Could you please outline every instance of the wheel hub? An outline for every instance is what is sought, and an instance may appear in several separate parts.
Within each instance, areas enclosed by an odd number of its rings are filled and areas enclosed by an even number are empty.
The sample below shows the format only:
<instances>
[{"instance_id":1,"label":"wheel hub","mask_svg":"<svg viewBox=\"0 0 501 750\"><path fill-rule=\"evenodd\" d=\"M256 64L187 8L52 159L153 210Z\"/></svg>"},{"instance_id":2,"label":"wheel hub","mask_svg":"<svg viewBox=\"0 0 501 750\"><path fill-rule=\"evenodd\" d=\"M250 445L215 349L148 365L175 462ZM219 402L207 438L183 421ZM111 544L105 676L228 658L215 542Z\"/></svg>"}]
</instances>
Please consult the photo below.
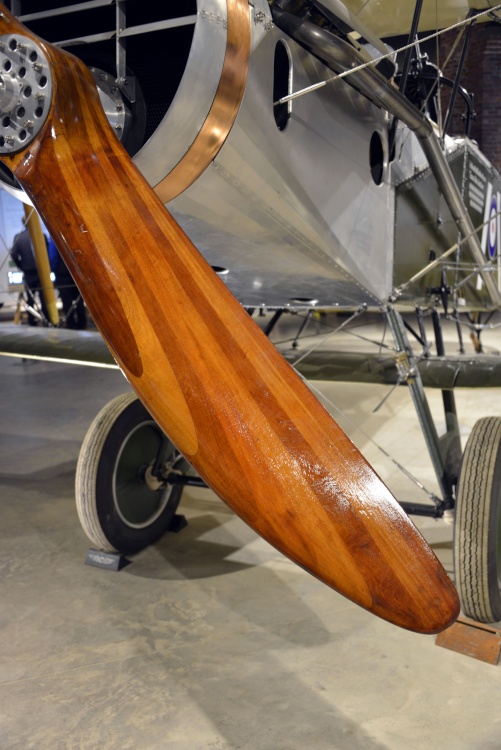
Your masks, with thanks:
<instances>
[{"instance_id":1,"label":"wheel hub","mask_svg":"<svg viewBox=\"0 0 501 750\"><path fill-rule=\"evenodd\" d=\"M166 485L156 477L154 475L152 470L153 468L151 464L145 468L144 474L142 474L144 482L149 489L153 491L157 491L163 488Z\"/></svg>"}]
</instances>

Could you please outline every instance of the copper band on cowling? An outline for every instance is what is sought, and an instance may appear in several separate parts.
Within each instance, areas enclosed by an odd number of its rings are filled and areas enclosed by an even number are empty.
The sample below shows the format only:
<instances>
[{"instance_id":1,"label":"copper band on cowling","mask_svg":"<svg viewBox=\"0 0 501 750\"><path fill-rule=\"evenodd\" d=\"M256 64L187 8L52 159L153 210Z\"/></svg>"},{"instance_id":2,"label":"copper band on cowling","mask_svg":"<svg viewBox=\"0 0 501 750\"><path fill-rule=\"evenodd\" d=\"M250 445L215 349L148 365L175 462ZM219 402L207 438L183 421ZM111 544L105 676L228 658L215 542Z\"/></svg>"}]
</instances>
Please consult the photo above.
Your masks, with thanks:
<instances>
[{"instance_id":1,"label":"copper band on cowling","mask_svg":"<svg viewBox=\"0 0 501 750\"><path fill-rule=\"evenodd\" d=\"M164 204L174 199L191 185L205 170L217 155L228 135L236 118L243 96L247 79L249 65L251 42L249 0L227 0L227 39L225 56L220 80L213 103L206 119L198 135L185 155L166 177L153 188Z\"/></svg>"}]
</instances>

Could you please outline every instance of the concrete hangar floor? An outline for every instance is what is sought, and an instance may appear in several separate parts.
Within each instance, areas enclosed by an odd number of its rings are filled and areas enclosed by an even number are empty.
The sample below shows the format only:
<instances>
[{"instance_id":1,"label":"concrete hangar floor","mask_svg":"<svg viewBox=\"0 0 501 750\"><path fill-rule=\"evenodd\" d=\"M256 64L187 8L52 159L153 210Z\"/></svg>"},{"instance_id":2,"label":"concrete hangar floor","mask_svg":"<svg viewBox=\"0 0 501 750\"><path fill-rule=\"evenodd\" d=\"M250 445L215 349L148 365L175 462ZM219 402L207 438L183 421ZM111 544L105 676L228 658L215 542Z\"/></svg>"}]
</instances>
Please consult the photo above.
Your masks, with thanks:
<instances>
[{"instance_id":1,"label":"concrete hangar floor","mask_svg":"<svg viewBox=\"0 0 501 750\"><path fill-rule=\"evenodd\" d=\"M207 489L185 489L180 509L190 523L180 534L169 533L117 574L83 565L88 543L79 525L74 502L74 470L81 441L96 412L110 399L128 388L118 371L0 357L0 750L403 750L498 750L501 746L501 669L436 646L434 636L415 635L384 623L323 586L260 540ZM370 414L388 392L385 386L321 383L321 390L348 415L339 420L400 499L421 499L392 464L386 465L367 434L389 450L397 448L397 458L433 488L433 476L407 389L397 389L376 414ZM478 416L501 414L500 392L459 391L457 395L463 441ZM452 575L452 527L443 521L415 519ZM440 408L440 393L430 394L432 408ZM348 418L360 424L367 435L355 430Z\"/></svg>"}]
</instances>

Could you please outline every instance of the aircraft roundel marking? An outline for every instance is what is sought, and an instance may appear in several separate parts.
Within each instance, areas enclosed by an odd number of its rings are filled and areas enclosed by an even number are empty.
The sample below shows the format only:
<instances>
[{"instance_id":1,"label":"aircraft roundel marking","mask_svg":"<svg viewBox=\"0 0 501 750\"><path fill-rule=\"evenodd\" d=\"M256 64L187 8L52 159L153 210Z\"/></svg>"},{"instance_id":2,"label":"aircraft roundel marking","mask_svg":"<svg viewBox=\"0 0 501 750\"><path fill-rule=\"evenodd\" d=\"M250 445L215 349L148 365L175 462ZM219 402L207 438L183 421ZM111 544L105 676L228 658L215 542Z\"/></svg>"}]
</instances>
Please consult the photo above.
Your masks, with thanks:
<instances>
[{"instance_id":1,"label":"aircraft roundel marking","mask_svg":"<svg viewBox=\"0 0 501 750\"><path fill-rule=\"evenodd\" d=\"M497 253L497 215L498 209L497 202L497 198L495 194L492 195L489 217L488 248L489 257L492 261L496 257Z\"/></svg>"}]
</instances>

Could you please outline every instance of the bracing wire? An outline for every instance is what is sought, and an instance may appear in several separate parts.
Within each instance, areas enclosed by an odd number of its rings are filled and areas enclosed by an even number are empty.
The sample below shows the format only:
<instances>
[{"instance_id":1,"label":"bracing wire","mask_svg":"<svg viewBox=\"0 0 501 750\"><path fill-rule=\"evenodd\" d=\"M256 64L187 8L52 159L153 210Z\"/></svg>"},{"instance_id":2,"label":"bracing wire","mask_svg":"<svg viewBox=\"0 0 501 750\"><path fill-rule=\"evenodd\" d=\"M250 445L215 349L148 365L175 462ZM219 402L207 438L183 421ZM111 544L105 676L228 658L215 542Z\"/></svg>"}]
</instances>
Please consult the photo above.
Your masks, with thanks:
<instances>
[{"instance_id":1,"label":"bracing wire","mask_svg":"<svg viewBox=\"0 0 501 750\"><path fill-rule=\"evenodd\" d=\"M323 403L331 408L346 420L357 430L379 451L392 463L416 486L423 492L436 504L438 499L436 495L420 481L417 477L398 461L384 448L365 430L351 418L338 406L310 381L306 380L299 372L298 374Z\"/></svg>"},{"instance_id":2,"label":"bracing wire","mask_svg":"<svg viewBox=\"0 0 501 750\"><path fill-rule=\"evenodd\" d=\"M418 45L434 39L452 30L466 26L475 20L483 16L491 14L501 10L501 4L478 13L473 17L468 18L458 22L424 37L418 41L414 41L395 50L392 50L371 60L349 69L329 78L292 93L274 102L274 106L281 105L307 94L336 81L347 77L368 67L375 66L380 62L396 55Z\"/></svg>"}]
</instances>

